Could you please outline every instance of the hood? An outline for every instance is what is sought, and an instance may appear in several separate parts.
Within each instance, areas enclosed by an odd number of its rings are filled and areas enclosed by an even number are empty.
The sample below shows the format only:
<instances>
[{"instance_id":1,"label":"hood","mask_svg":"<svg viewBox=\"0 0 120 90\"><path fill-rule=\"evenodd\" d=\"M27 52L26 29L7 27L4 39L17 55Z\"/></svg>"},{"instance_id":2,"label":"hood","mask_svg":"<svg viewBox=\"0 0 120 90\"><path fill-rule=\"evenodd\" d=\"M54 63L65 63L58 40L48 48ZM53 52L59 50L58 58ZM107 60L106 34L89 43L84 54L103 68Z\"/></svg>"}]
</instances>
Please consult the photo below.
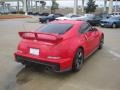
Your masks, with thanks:
<instances>
[{"instance_id":1,"label":"hood","mask_svg":"<svg viewBox=\"0 0 120 90\"><path fill-rule=\"evenodd\" d=\"M55 19L62 20L69 20L71 18L65 17L59 17Z\"/></svg>"},{"instance_id":2,"label":"hood","mask_svg":"<svg viewBox=\"0 0 120 90\"><path fill-rule=\"evenodd\" d=\"M113 22L118 20L112 19L102 19L104 20L100 20L102 21L109 22Z\"/></svg>"}]
</instances>

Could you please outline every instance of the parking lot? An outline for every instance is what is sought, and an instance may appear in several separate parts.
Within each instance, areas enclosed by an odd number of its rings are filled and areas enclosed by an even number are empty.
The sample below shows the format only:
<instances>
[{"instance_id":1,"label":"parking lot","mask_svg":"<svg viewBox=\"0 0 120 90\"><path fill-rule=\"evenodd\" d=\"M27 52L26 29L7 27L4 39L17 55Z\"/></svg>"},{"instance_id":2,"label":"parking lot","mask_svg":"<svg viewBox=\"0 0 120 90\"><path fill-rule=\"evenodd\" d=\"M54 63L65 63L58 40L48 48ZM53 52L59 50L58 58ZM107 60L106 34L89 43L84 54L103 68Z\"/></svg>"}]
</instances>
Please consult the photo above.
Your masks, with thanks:
<instances>
[{"instance_id":1,"label":"parking lot","mask_svg":"<svg viewBox=\"0 0 120 90\"><path fill-rule=\"evenodd\" d=\"M120 28L115 29L109 28L103 28L97 27L105 33L105 43L103 49L97 51L85 61L83 68L77 73L68 72L64 73L54 73L49 71L43 70L39 67L27 68L20 64L14 61L14 55L13 55L16 50L17 43L18 43L20 39L18 35L18 31L22 31L31 30L38 28L41 24L33 20L25 19L15 19L13 20L6 20L0 21L0 90L120 90L120 40Z\"/></svg>"}]
</instances>

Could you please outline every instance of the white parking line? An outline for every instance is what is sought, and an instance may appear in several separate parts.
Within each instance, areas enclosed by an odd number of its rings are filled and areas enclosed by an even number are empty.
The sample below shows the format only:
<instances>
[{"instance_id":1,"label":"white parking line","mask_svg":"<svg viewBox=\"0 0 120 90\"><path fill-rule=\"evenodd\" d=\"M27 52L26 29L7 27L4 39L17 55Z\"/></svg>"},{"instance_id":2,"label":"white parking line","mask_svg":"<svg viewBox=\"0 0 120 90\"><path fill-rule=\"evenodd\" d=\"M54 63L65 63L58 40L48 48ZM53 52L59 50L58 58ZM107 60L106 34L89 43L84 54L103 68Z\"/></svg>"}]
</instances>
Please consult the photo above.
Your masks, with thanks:
<instances>
[{"instance_id":1,"label":"white parking line","mask_svg":"<svg viewBox=\"0 0 120 90\"><path fill-rule=\"evenodd\" d=\"M110 50L108 50L108 52L118 58L120 58L120 54L114 51Z\"/></svg>"}]
</instances>

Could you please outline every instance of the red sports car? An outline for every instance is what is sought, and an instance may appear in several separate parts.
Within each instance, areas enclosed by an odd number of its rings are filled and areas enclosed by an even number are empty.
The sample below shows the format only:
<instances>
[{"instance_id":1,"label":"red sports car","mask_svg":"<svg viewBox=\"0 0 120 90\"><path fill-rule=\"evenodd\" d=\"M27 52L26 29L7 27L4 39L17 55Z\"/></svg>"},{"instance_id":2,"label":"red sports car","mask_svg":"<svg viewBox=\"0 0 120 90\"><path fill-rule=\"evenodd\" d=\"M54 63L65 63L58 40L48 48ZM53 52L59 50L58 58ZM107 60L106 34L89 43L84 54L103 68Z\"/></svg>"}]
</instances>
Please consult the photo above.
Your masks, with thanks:
<instances>
[{"instance_id":1,"label":"red sports car","mask_svg":"<svg viewBox=\"0 0 120 90\"><path fill-rule=\"evenodd\" d=\"M91 25L84 21L77 21L67 20L64 20L60 21L54 21L47 24L43 26L32 32L19 32L19 34L22 39L19 44L17 50L16 54L15 52L15 57L16 61L26 65L30 62L33 63L37 63L42 65L48 67L57 72L62 72L67 70L78 71L80 70L83 64L85 58L86 58L94 52L95 50L100 49L102 48L104 41L104 34L96 28L91 27Z\"/></svg>"}]
</instances>

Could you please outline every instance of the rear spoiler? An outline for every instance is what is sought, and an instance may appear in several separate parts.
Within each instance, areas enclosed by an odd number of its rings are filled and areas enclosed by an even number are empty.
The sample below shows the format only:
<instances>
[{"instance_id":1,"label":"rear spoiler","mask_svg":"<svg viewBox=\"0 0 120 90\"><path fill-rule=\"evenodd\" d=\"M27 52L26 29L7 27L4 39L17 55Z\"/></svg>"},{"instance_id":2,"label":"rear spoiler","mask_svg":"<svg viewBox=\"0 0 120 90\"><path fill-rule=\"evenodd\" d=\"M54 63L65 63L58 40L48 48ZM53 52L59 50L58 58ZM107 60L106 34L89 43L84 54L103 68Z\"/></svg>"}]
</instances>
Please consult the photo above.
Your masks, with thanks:
<instances>
[{"instance_id":1,"label":"rear spoiler","mask_svg":"<svg viewBox=\"0 0 120 90\"><path fill-rule=\"evenodd\" d=\"M19 36L24 39L35 40L43 41L50 42L55 42L59 41L63 39L60 35L54 34L45 33L33 32L19 32Z\"/></svg>"}]
</instances>

